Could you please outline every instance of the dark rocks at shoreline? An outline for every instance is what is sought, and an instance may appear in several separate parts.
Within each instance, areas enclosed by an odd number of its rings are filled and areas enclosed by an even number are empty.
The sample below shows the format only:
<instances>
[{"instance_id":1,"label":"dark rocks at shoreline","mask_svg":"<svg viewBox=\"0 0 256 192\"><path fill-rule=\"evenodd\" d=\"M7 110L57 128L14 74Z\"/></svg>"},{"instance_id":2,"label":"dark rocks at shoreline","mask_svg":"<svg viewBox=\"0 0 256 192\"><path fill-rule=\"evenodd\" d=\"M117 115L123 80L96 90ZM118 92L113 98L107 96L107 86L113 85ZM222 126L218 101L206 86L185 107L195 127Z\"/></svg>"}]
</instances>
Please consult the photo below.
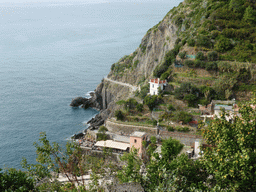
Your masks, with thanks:
<instances>
[{"instance_id":1,"label":"dark rocks at shoreline","mask_svg":"<svg viewBox=\"0 0 256 192\"><path fill-rule=\"evenodd\" d=\"M104 124L104 118L103 120L100 114L97 114L96 116L87 122L87 124L91 124L90 125L88 129L95 129Z\"/></svg>"},{"instance_id":2,"label":"dark rocks at shoreline","mask_svg":"<svg viewBox=\"0 0 256 192\"><path fill-rule=\"evenodd\" d=\"M84 134L85 133L77 133L79 134L76 134L70 138L74 139L78 139L83 138Z\"/></svg>"},{"instance_id":3,"label":"dark rocks at shoreline","mask_svg":"<svg viewBox=\"0 0 256 192\"><path fill-rule=\"evenodd\" d=\"M89 99L82 97L76 97L74 100L73 98L70 104L71 107L77 107L81 106L81 107L86 109L86 108L90 107L91 103L90 99Z\"/></svg>"}]
</instances>

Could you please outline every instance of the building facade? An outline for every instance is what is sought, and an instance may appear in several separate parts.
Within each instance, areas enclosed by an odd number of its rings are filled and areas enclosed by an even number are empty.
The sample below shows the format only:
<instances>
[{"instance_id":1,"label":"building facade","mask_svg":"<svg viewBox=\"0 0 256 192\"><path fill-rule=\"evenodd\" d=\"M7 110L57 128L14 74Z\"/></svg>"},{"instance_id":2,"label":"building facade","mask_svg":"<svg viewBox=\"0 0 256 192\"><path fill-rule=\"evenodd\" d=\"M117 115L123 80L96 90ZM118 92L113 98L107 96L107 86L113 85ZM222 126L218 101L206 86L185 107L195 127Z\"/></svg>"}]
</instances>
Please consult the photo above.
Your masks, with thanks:
<instances>
[{"instance_id":1,"label":"building facade","mask_svg":"<svg viewBox=\"0 0 256 192\"><path fill-rule=\"evenodd\" d=\"M156 79L151 79L149 83L150 83L150 95L156 95L160 94L158 93L158 89L160 86L161 90L165 90L165 86L167 85L167 81L165 80L161 80L158 78L154 78Z\"/></svg>"}]
</instances>

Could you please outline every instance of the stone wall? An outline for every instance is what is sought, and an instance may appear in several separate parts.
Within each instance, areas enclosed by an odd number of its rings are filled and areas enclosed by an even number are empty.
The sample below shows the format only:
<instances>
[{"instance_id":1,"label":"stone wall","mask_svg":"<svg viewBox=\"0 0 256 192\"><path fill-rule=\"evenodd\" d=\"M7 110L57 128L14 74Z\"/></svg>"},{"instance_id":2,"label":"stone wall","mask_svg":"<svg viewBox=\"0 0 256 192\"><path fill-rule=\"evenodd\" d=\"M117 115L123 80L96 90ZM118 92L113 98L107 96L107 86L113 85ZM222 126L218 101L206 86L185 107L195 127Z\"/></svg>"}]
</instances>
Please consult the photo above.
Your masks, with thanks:
<instances>
[{"instance_id":1,"label":"stone wall","mask_svg":"<svg viewBox=\"0 0 256 192\"><path fill-rule=\"evenodd\" d=\"M189 133L176 132L172 132L161 130L159 132L160 136L164 139L169 139L167 138L171 137L178 140L185 145L190 146L194 146L194 143L196 139L203 139L202 136L189 134Z\"/></svg>"},{"instance_id":2,"label":"stone wall","mask_svg":"<svg viewBox=\"0 0 256 192\"><path fill-rule=\"evenodd\" d=\"M108 120L105 123L105 125L110 132L114 132L120 134L122 133L124 135L129 135L135 131L142 131L146 132L149 136L156 136L157 134L157 129L155 128L150 127L138 126L128 125L115 123ZM188 146L193 146L196 139L202 139L202 136L190 134L191 133L175 132L171 132L164 130L159 129L159 135L164 139L169 139L167 138L171 137L178 140L182 143Z\"/></svg>"},{"instance_id":3,"label":"stone wall","mask_svg":"<svg viewBox=\"0 0 256 192\"><path fill-rule=\"evenodd\" d=\"M122 124L112 122L108 120L106 120L105 125L107 129L111 132L114 132L119 134L128 135L132 134L135 131L140 131L145 132L149 135L156 135L157 129L152 127L138 126Z\"/></svg>"}]
</instances>

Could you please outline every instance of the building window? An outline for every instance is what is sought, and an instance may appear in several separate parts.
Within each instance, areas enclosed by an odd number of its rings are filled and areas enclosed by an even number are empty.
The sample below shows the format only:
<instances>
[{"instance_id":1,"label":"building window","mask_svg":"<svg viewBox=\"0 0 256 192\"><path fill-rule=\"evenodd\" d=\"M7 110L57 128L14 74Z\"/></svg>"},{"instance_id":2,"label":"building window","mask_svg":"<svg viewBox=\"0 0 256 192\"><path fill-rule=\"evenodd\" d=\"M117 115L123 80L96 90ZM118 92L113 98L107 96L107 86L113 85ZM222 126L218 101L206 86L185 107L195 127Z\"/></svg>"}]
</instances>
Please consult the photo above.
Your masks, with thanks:
<instances>
[{"instance_id":1,"label":"building window","mask_svg":"<svg viewBox=\"0 0 256 192\"><path fill-rule=\"evenodd\" d=\"M152 84L152 88L154 88L154 84Z\"/></svg>"},{"instance_id":2,"label":"building window","mask_svg":"<svg viewBox=\"0 0 256 192\"><path fill-rule=\"evenodd\" d=\"M134 143L137 143L137 141L138 140L134 139Z\"/></svg>"}]
</instances>

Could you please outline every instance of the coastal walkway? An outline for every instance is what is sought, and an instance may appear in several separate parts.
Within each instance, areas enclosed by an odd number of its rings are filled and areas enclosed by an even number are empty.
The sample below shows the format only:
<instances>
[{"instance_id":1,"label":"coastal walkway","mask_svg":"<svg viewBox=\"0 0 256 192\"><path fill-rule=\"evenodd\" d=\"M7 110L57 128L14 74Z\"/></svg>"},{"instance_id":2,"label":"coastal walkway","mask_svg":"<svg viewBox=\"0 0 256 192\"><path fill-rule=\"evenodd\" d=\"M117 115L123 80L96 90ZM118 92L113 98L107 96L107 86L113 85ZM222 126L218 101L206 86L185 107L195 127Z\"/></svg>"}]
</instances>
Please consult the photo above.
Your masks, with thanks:
<instances>
[{"instance_id":1,"label":"coastal walkway","mask_svg":"<svg viewBox=\"0 0 256 192\"><path fill-rule=\"evenodd\" d=\"M109 79L110 78L104 77L104 80L114 83L124 86L128 86L128 87L132 88L133 92L134 91L138 90L138 87L136 86L134 86L130 84L117 81Z\"/></svg>"}]
</instances>

